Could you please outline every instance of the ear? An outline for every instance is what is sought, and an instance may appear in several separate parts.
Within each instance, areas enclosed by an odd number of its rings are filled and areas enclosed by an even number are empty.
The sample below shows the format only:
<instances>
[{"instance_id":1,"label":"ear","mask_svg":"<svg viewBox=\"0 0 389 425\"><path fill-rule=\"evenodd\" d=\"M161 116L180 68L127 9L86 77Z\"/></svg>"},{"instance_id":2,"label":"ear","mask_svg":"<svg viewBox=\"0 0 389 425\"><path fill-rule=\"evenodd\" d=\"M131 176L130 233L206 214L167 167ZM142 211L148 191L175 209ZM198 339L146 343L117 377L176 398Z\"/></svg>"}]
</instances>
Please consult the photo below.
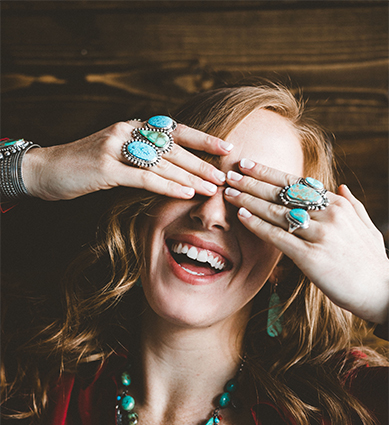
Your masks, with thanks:
<instances>
[{"instance_id":1,"label":"ear","mask_svg":"<svg viewBox=\"0 0 389 425\"><path fill-rule=\"evenodd\" d=\"M292 260L288 257L284 255L282 255L277 264L273 270L268 280L271 284L275 284L281 282L285 279L286 279L289 274L292 270L294 266L294 264Z\"/></svg>"}]
</instances>

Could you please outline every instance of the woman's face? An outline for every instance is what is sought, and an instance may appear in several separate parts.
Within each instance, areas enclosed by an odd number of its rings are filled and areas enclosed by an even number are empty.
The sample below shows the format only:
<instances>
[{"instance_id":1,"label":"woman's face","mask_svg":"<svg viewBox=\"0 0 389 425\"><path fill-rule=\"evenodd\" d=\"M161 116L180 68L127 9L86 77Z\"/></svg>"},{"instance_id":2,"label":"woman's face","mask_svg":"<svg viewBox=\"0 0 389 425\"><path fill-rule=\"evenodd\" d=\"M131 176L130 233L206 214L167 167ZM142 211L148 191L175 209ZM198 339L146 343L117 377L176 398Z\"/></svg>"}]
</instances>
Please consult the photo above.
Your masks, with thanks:
<instances>
[{"instance_id":1,"label":"woman's face","mask_svg":"<svg viewBox=\"0 0 389 425\"><path fill-rule=\"evenodd\" d=\"M273 246L262 241L243 226L237 218L237 208L225 201L223 195L224 187L220 187L213 197L196 196L191 200L168 199L153 210L143 229L146 266L142 274L142 282L147 301L156 314L171 322L188 327L202 327L231 318L234 320L243 315L247 316L250 306L250 302L271 275L280 257L280 252ZM297 134L287 120L276 113L266 110L256 110L239 123L226 139L235 146L230 154L220 160L220 169L225 172L232 170L238 171L238 164L241 158L249 158L255 161L299 176L303 174L303 154Z\"/></svg>"}]
</instances>

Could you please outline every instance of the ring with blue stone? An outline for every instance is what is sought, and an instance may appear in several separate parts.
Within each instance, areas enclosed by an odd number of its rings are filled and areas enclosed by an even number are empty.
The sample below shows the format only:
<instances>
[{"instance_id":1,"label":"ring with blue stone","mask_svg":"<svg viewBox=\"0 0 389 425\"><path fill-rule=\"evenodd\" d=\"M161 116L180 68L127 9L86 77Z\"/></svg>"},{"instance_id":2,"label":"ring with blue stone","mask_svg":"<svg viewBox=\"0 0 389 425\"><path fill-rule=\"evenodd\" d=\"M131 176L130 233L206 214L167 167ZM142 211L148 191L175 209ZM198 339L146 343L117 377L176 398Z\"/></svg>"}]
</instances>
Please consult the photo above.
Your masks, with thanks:
<instances>
[{"instance_id":1,"label":"ring with blue stone","mask_svg":"<svg viewBox=\"0 0 389 425\"><path fill-rule=\"evenodd\" d=\"M151 117L148 121L146 125L151 129L154 129L162 131L171 132L175 130L177 126L177 123L171 118L167 116L159 115Z\"/></svg>"},{"instance_id":2,"label":"ring with blue stone","mask_svg":"<svg viewBox=\"0 0 389 425\"><path fill-rule=\"evenodd\" d=\"M294 184L286 186L280 191L279 196L282 202L287 206L291 208L301 208L307 210L324 210L329 204L329 200L325 195L326 191L322 183L315 179L309 177L305 178L301 178Z\"/></svg>"},{"instance_id":3,"label":"ring with blue stone","mask_svg":"<svg viewBox=\"0 0 389 425\"><path fill-rule=\"evenodd\" d=\"M122 153L126 159L135 165L141 167L146 168L151 167L158 164L161 159L161 151L152 143L146 140L135 139L125 142L122 147Z\"/></svg>"},{"instance_id":4,"label":"ring with blue stone","mask_svg":"<svg viewBox=\"0 0 389 425\"><path fill-rule=\"evenodd\" d=\"M132 133L134 139L141 140L146 140L151 143L160 150L162 154L166 153L172 149L174 143L173 138L166 130L158 129L152 129L146 126L139 128L135 128Z\"/></svg>"},{"instance_id":5,"label":"ring with blue stone","mask_svg":"<svg viewBox=\"0 0 389 425\"><path fill-rule=\"evenodd\" d=\"M305 229L309 228L310 222L310 217L307 211L303 209L295 208L297 209L292 209L286 213L286 218L289 223L288 233L293 233L296 229L300 228Z\"/></svg>"},{"instance_id":6,"label":"ring with blue stone","mask_svg":"<svg viewBox=\"0 0 389 425\"><path fill-rule=\"evenodd\" d=\"M327 191L324 187L323 183L311 177L302 178L303 178L298 179L297 183L299 183L311 188L315 190L324 195Z\"/></svg>"}]
</instances>

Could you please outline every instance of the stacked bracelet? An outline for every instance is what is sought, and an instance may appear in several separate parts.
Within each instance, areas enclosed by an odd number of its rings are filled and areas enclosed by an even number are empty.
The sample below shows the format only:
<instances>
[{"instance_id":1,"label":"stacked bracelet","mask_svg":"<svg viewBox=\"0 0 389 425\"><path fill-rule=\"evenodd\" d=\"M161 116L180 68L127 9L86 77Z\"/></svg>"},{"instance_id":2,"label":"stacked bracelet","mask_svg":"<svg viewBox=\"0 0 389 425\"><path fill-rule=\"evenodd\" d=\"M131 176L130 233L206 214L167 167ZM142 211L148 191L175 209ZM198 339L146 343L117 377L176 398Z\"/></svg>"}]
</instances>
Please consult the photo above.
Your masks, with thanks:
<instances>
[{"instance_id":1,"label":"stacked bracelet","mask_svg":"<svg viewBox=\"0 0 389 425\"><path fill-rule=\"evenodd\" d=\"M30 196L23 181L22 174L22 161L25 154L30 148L40 147L40 146L24 139L0 139L0 188L1 202L14 201Z\"/></svg>"}]
</instances>

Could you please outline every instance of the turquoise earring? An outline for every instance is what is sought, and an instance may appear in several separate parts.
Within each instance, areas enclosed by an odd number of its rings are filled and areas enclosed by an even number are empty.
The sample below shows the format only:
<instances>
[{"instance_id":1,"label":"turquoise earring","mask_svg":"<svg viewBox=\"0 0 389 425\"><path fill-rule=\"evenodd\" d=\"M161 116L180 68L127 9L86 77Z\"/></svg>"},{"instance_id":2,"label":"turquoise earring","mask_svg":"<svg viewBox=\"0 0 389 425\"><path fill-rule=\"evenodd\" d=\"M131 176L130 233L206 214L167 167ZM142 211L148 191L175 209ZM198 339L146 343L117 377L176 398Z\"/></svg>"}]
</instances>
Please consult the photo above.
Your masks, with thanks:
<instances>
[{"instance_id":1,"label":"turquoise earring","mask_svg":"<svg viewBox=\"0 0 389 425\"><path fill-rule=\"evenodd\" d=\"M282 317L280 314L281 312L280 299L276 291L277 286L277 282L272 285L272 293L270 297L269 304L267 323L267 332L270 337L277 337L281 334L282 330Z\"/></svg>"},{"instance_id":2,"label":"turquoise earring","mask_svg":"<svg viewBox=\"0 0 389 425\"><path fill-rule=\"evenodd\" d=\"M136 288L137 287L140 287L141 289L142 285L142 282L140 276L135 283Z\"/></svg>"}]
</instances>

